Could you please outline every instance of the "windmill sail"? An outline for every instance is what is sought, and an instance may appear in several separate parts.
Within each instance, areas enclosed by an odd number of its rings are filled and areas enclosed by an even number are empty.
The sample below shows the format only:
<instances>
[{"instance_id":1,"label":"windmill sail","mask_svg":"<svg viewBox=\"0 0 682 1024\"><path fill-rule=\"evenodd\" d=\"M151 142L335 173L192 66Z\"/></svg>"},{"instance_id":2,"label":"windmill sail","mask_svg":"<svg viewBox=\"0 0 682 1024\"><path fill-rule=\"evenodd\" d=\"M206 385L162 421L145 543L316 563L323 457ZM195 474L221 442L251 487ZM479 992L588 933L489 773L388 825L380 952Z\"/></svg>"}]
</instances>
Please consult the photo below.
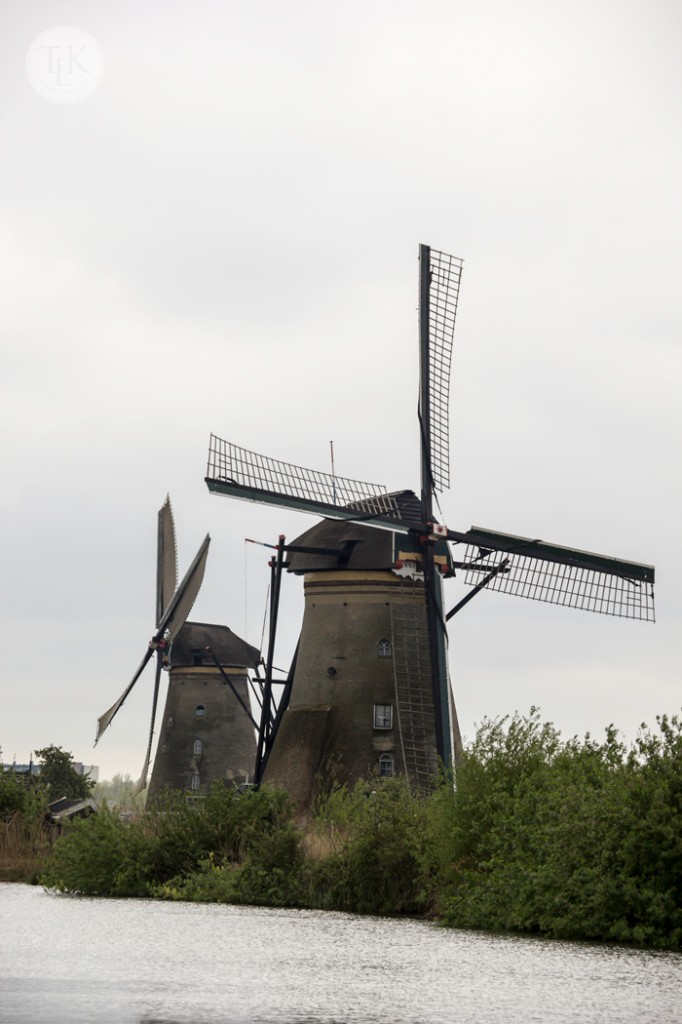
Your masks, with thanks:
<instances>
[{"instance_id":1,"label":"windmill sail","mask_svg":"<svg viewBox=\"0 0 682 1024\"><path fill-rule=\"evenodd\" d=\"M380 485L358 481L288 463L258 454L221 439L212 434L210 438L206 482L210 491L256 502L291 508L331 518L367 519L392 517L397 511L395 499Z\"/></svg>"},{"instance_id":2,"label":"windmill sail","mask_svg":"<svg viewBox=\"0 0 682 1024\"><path fill-rule=\"evenodd\" d=\"M489 580L486 589L548 603L604 614L647 621L655 621L654 597L655 567L516 536L473 527L468 534L464 565L466 585L477 585L483 573L488 573L506 559L509 565Z\"/></svg>"},{"instance_id":3,"label":"windmill sail","mask_svg":"<svg viewBox=\"0 0 682 1024\"><path fill-rule=\"evenodd\" d=\"M160 680L163 663L162 658L157 655L157 661L150 726L148 738L148 743L143 766L140 776L133 790L133 796L141 792L146 788L153 744L154 729L160 684Z\"/></svg>"},{"instance_id":4,"label":"windmill sail","mask_svg":"<svg viewBox=\"0 0 682 1024\"><path fill-rule=\"evenodd\" d=\"M203 579L211 536L207 535L191 565L158 624L156 632L150 643L147 651L133 678L115 704L99 718L95 745L125 701L158 646L164 639L164 634L168 633L167 640L172 640L180 631L197 597Z\"/></svg>"},{"instance_id":5,"label":"windmill sail","mask_svg":"<svg viewBox=\"0 0 682 1024\"><path fill-rule=\"evenodd\" d=\"M422 438L422 486L439 491L447 490L450 485L449 456L449 387L453 340L463 263L461 259L420 244L421 283L420 289L420 419Z\"/></svg>"},{"instance_id":6,"label":"windmill sail","mask_svg":"<svg viewBox=\"0 0 682 1024\"><path fill-rule=\"evenodd\" d=\"M174 639L184 624L190 612L198 594L203 581L210 540L210 536L207 534L196 556L176 592L162 620L162 628L167 629L169 641Z\"/></svg>"},{"instance_id":7,"label":"windmill sail","mask_svg":"<svg viewBox=\"0 0 682 1024\"><path fill-rule=\"evenodd\" d=\"M433 492L449 488L449 385L453 338L463 261L420 244L419 251L420 272L419 285L419 421L421 440L421 516L424 525L433 522ZM429 633L429 655L436 722L438 755L446 765L451 763L453 739L446 631L441 580L435 566L433 545L425 543L423 551L424 592Z\"/></svg>"},{"instance_id":8,"label":"windmill sail","mask_svg":"<svg viewBox=\"0 0 682 1024\"><path fill-rule=\"evenodd\" d=\"M154 652L150 646L132 679L120 697L103 715L98 718L96 737L94 743L96 745L104 731L106 730L120 708L123 704L148 663L151 659Z\"/></svg>"},{"instance_id":9,"label":"windmill sail","mask_svg":"<svg viewBox=\"0 0 682 1024\"><path fill-rule=\"evenodd\" d=\"M175 532L173 516L169 495L159 511L158 516L157 578L156 624L158 626L176 590L178 581L177 574L177 562Z\"/></svg>"}]
</instances>

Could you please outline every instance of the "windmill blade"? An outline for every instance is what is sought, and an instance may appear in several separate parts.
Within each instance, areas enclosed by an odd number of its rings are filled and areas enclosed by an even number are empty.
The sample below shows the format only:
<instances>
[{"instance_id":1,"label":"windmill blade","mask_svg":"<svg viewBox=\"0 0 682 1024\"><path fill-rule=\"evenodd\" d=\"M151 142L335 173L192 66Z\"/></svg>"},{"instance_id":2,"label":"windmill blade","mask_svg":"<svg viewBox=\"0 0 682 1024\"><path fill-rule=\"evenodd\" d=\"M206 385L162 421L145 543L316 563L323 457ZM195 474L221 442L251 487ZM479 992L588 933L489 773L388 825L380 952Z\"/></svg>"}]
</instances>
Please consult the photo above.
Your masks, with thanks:
<instances>
[{"instance_id":1,"label":"windmill blade","mask_svg":"<svg viewBox=\"0 0 682 1024\"><path fill-rule=\"evenodd\" d=\"M184 624L189 614L199 592L203 580L210 541L210 535L207 534L194 559L173 597L158 626L158 632L155 638L157 642L162 639L164 631L168 631L168 640L172 641L177 635Z\"/></svg>"},{"instance_id":2,"label":"windmill blade","mask_svg":"<svg viewBox=\"0 0 682 1024\"><path fill-rule=\"evenodd\" d=\"M396 500L380 485L361 482L279 461L245 449L211 435L209 449L206 483L211 492L256 502L294 509L329 518L367 520L368 525L381 524L396 528L390 519L398 514Z\"/></svg>"},{"instance_id":3,"label":"windmill blade","mask_svg":"<svg viewBox=\"0 0 682 1024\"><path fill-rule=\"evenodd\" d=\"M157 663L155 677L155 683L153 697L149 735L145 759L140 777L133 788L133 795L136 796L146 788L153 741L155 721L163 660L161 654L157 650Z\"/></svg>"},{"instance_id":4,"label":"windmill blade","mask_svg":"<svg viewBox=\"0 0 682 1024\"><path fill-rule=\"evenodd\" d=\"M453 339L463 264L462 260L420 244L419 250L420 268L420 382L419 413L421 433L422 492L442 491L450 487L449 456L449 386ZM429 509L425 508L425 518L430 519Z\"/></svg>"},{"instance_id":5,"label":"windmill blade","mask_svg":"<svg viewBox=\"0 0 682 1024\"><path fill-rule=\"evenodd\" d=\"M98 719L96 736L94 744L96 746L103 732L107 729L117 712L123 704L148 663L151 659L154 652L151 644L132 679L119 699Z\"/></svg>"},{"instance_id":6,"label":"windmill blade","mask_svg":"<svg viewBox=\"0 0 682 1024\"><path fill-rule=\"evenodd\" d=\"M206 535L205 539L158 625L157 630L149 645L144 657L133 678L119 699L98 720L98 727L95 741L95 745L125 701L159 644L165 640L169 642L175 638L184 624L198 594L203 579L210 540L210 536Z\"/></svg>"},{"instance_id":7,"label":"windmill blade","mask_svg":"<svg viewBox=\"0 0 682 1024\"><path fill-rule=\"evenodd\" d=\"M421 518L424 525L433 523L433 492L449 487L449 386L451 357L460 282L463 264L461 260L420 244L419 311L419 411L421 466ZM435 566L433 545L425 544L423 550L424 593L429 631L429 647L438 754L445 764L451 764L452 747L446 631L442 602L441 582Z\"/></svg>"},{"instance_id":8,"label":"windmill blade","mask_svg":"<svg viewBox=\"0 0 682 1024\"><path fill-rule=\"evenodd\" d=\"M464 563L465 583L475 585L481 581L482 575L488 573L506 559L510 563L487 583L486 589L540 601L599 613L651 622L655 621L654 596L655 569L651 566L626 561L603 555L551 544L541 541L474 527L465 535L448 534L451 539L466 540L467 546Z\"/></svg>"},{"instance_id":9,"label":"windmill blade","mask_svg":"<svg viewBox=\"0 0 682 1024\"><path fill-rule=\"evenodd\" d=\"M158 514L157 570L156 615L156 622L158 626L176 590L178 581L175 530L172 509L168 495Z\"/></svg>"}]
</instances>

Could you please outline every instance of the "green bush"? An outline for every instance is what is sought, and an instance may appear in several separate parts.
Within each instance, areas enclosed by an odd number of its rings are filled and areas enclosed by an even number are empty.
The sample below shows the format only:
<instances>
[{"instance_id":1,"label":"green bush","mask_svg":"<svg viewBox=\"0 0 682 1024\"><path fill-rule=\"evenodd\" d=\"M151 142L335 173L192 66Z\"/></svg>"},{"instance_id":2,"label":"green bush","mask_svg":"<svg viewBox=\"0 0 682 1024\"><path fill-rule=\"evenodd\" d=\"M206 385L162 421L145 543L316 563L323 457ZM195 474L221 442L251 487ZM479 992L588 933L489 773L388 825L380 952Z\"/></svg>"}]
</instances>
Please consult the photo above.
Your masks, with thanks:
<instances>
[{"instance_id":1,"label":"green bush","mask_svg":"<svg viewBox=\"0 0 682 1024\"><path fill-rule=\"evenodd\" d=\"M350 791L344 788L335 790L318 804L315 825L317 832L327 838L331 852L309 868L310 899L314 905L363 913L422 913L428 904L428 895L424 889L422 862L424 852L425 800L411 794L403 778L386 780L361 781Z\"/></svg>"},{"instance_id":2,"label":"green bush","mask_svg":"<svg viewBox=\"0 0 682 1024\"><path fill-rule=\"evenodd\" d=\"M241 795L217 782L205 800L189 804L184 794L169 792L148 811L131 821L122 821L116 813L105 808L98 814L73 822L56 844L41 878L45 885L65 891L118 896L169 895L185 893L189 878L206 874L214 885L214 874L225 869L225 880L235 868L242 868L246 886L250 872L290 866L297 850L288 800L283 793L266 789Z\"/></svg>"},{"instance_id":3,"label":"green bush","mask_svg":"<svg viewBox=\"0 0 682 1024\"><path fill-rule=\"evenodd\" d=\"M23 778L11 770L0 769L0 820L4 821L8 820L18 811L24 811L27 801L28 788Z\"/></svg>"},{"instance_id":4,"label":"green bush","mask_svg":"<svg viewBox=\"0 0 682 1024\"><path fill-rule=\"evenodd\" d=\"M112 812L105 809L98 814L75 820L67 826L62 836L56 843L41 876L41 882L48 887L67 892L106 896L139 894L135 890L131 890L126 877L134 854L134 832Z\"/></svg>"},{"instance_id":5,"label":"green bush","mask_svg":"<svg viewBox=\"0 0 682 1024\"><path fill-rule=\"evenodd\" d=\"M611 726L601 744L588 737L562 742L553 727L541 724L535 711L528 717L485 722L457 774L457 785L449 805L451 832L439 821L439 858L436 862L443 920L454 926L527 931L556 937L632 941L642 944L678 946L682 935L681 886L682 856L681 803L682 743L678 719L659 719L660 737L644 730L634 748L628 753Z\"/></svg>"},{"instance_id":6,"label":"green bush","mask_svg":"<svg viewBox=\"0 0 682 1024\"><path fill-rule=\"evenodd\" d=\"M266 787L243 795L218 783L204 800L189 805L185 794L172 793L129 823L108 811L71 824L56 843L42 879L45 884L72 892L319 908L369 913L431 914L450 926L528 932L555 937L621 941L679 949L682 938L682 726L678 717L660 717L656 732L643 727L635 744L627 750L611 726L599 742L590 737L566 740L532 708L530 715L485 721L466 751L454 777L445 777L430 798L411 794L403 779L361 781L351 790L339 787L319 800L304 831L297 823L285 793Z\"/></svg>"}]
</instances>

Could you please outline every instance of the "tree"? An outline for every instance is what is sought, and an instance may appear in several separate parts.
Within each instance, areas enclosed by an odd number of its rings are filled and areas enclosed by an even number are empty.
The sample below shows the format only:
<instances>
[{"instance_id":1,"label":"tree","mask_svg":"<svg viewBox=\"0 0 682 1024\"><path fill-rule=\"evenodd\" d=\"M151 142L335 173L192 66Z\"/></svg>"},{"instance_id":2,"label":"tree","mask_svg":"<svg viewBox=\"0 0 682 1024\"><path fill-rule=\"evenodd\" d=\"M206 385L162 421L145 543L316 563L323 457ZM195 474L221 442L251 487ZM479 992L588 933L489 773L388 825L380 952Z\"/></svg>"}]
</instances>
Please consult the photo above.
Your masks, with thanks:
<instances>
[{"instance_id":1,"label":"tree","mask_svg":"<svg viewBox=\"0 0 682 1024\"><path fill-rule=\"evenodd\" d=\"M122 811L140 811L144 809L146 798L146 791L135 793L135 780L128 774L117 774L110 780L104 780L96 784L92 795L99 805L104 803L111 808L117 808Z\"/></svg>"},{"instance_id":2,"label":"tree","mask_svg":"<svg viewBox=\"0 0 682 1024\"><path fill-rule=\"evenodd\" d=\"M46 786L50 800L55 800L65 797L71 799L85 799L89 797L94 786L94 782L90 781L88 777L79 774L74 767L71 753L65 751L60 747L52 745L35 751L36 756L42 761L40 775L41 782Z\"/></svg>"},{"instance_id":3,"label":"tree","mask_svg":"<svg viewBox=\"0 0 682 1024\"><path fill-rule=\"evenodd\" d=\"M23 781L14 771L2 768L0 772L0 820L8 819L17 811L23 811L26 803L26 786Z\"/></svg>"}]
</instances>

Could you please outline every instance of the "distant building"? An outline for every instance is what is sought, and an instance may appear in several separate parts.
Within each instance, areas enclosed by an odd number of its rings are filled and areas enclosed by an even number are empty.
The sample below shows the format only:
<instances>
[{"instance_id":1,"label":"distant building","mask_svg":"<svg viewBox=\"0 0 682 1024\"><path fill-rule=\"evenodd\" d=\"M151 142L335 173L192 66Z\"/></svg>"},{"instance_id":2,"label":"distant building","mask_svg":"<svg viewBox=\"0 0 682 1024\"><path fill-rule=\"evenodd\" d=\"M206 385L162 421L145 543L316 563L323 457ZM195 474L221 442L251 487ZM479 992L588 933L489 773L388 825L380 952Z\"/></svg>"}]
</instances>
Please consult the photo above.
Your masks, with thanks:
<instances>
[{"instance_id":1,"label":"distant building","mask_svg":"<svg viewBox=\"0 0 682 1024\"><path fill-rule=\"evenodd\" d=\"M0 765L0 770L5 771L12 772L18 775L29 776L37 776L41 773L42 763L32 761L27 764L14 762ZM86 765L81 762L72 762L72 767L79 775L88 777L92 782L99 783L99 766L90 765Z\"/></svg>"},{"instance_id":2,"label":"distant building","mask_svg":"<svg viewBox=\"0 0 682 1024\"><path fill-rule=\"evenodd\" d=\"M41 764L31 762L27 764L13 762L11 763L4 763L0 766L3 772L12 772L15 774L28 777L30 775L32 776L40 774Z\"/></svg>"}]
</instances>

